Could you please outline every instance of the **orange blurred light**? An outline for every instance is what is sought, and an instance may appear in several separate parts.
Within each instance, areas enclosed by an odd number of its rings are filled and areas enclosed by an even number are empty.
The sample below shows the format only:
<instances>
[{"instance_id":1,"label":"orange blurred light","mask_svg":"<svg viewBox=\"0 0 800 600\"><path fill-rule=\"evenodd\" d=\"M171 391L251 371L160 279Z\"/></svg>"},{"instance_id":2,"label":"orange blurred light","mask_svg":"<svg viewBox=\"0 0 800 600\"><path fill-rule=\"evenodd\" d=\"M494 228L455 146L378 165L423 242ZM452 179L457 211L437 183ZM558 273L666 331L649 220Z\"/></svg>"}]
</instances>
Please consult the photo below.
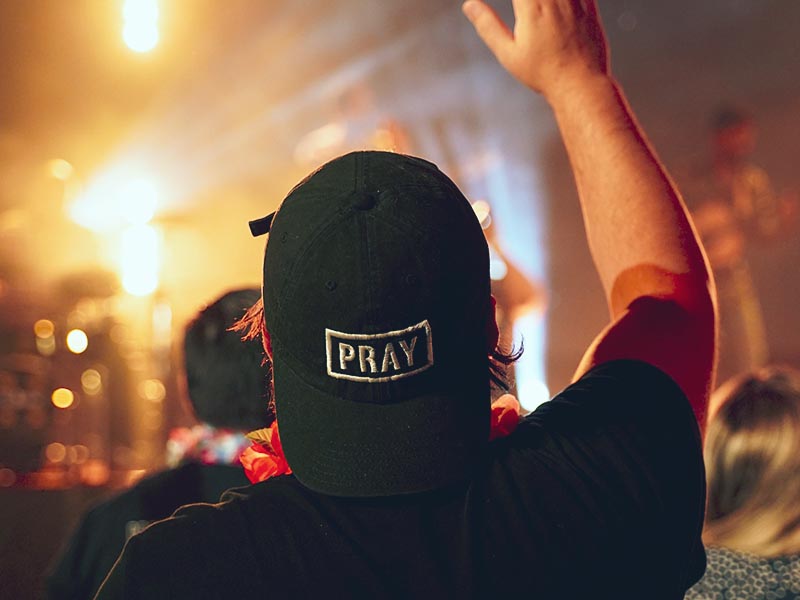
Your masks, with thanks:
<instances>
[{"instance_id":1,"label":"orange blurred light","mask_svg":"<svg viewBox=\"0 0 800 600\"><path fill-rule=\"evenodd\" d=\"M140 384L139 388L139 392L142 397L152 402L157 403L163 401L166 395L166 389L163 383L157 379L148 379Z\"/></svg>"},{"instance_id":2,"label":"orange blurred light","mask_svg":"<svg viewBox=\"0 0 800 600\"><path fill-rule=\"evenodd\" d=\"M57 442L53 442L46 447L45 451L45 455L48 461L55 463L59 463L65 460L67 454L67 450L64 444Z\"/></svg>"},{"instance_id":3,"label":"orange blurred light","mask_svg":"<svg viewBox=\"0 0 800 600\"><path fill-rule=\"evenodd\" d=\"M34 325L34 332L37 338L44 339L50 338L54 335L55 327L52 321L45 319L39 319Z\"/></svg>"},{"instance_id":4,"label":"orange blurred light","mask_svg":"<svg viewBox=\"0 0 800 600\"><path fill-rule=\"evenodd\" d=\"M70 462L74 464L84 464L89 458L89 449L84 445L79 444L70 447L68 451Z\"/></svg>"},{"instance_id":5,"label":"orange blurred light","mask_svg":"<svg viewBox=\"0 0 800 600\"><path fill-rule=\"evenodd\" d=\"M66 341L68 349L75 354L82 354L88 347L88 336L82 329L74 329L67 333Z\"/></svg>"},{"instance_id":6,"label":"orange blurred light","mask_svg":"<svg viewBox=\"0 0 800 600\"><path fill-rule=\"evenodd\" d=\"M110 477L110 469L106 461L99 459L88 459L82 466L80 473L81 481L88 486L101 486L107 483Z\"/></svg>"},{"instance_id":7,"label":"orange blurred light","mask_svg":"<svg viewBox=\"0 0 800 600\"><path fill-rule=\"evenodd\" d=\"M62 409L66 409L72 406L74 402L74 395L72 391L66 388L59 388L54 390L51 397L52 404L56 407Z\"/></svg>"},{"instance_id":8,"label":"orange blurred light","mask_svg":"<svg viewBox=\"0 0 800 600\"><path fill-rule=\"evenodd\" d=\"M55 337L44 338L40 338L36 337L36 345L38 352L44 356L50 356L55 353L56 348Z\"/></svg>"},{"instance_id":9,"label":"orange blurred light","mask_svg":"<svg viewBox=\"0 0 800 600\"><path fill-rule=\"evenodd\" d=\"M81 382L82 388L88 395L96 395L102 391L102 378L99 372L94 369L86 369L81 376Z\"/></svg>"},{"instance_id":10,"label":"orange blurred light","mask_svg":"<svg viewBox=\"0 0 800 600\"><path fill-rule=\"evenodd\" d=\"M0 471L0 487L9 487L13 486L16 481L16 475L14 471L8 468L2 468Z\"/></svg>"}]
</instances>

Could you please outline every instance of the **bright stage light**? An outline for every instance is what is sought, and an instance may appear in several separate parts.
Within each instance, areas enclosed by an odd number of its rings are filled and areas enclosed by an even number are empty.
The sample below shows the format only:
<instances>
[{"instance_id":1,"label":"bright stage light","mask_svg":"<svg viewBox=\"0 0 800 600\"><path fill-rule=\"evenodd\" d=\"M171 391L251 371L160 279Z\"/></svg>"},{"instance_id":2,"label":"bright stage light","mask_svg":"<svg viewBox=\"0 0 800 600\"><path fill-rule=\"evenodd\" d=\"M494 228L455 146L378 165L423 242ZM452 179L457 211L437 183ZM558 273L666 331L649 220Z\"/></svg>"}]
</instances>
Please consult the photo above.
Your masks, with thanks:
<instances>
[{"instance_id":1,"label":"bright stage light","mask_svg":"<svg viewBox=\"0 0 800 600\"><path fill-rule=\"evenodd\" d=\"M157 0L126 0L123 9L123 39L125 43L131 50L141 53L147 52L155 48L159 40L158 22L159 12Z\"/></svg>"},{"instance_id":2,"label":"bright stage light","mask_svg":"<svg viewBox=\"0 0 800 600\"><path fill-rule=\"evenodd\" d=\"M99 233L111 232L127 224L137 225L149 222L154 216L159 204L161 193L157 182L152 178L140 175L131 169L120 168L108 172L90 182L85 192L77 198L68 209L69 215L73 221L86 228Z\"/></svg>"},{"instance_id":3,"label":"bright stage light","mask_svg":"<svg viewBox=\"0 0 800 600\"><path fill-rule=\"evenodd\" d=\"M67 334L66 341L68 349L75 354L82 354L88 347L88 337L86 333L79 329L73 329Z\"/></svg>"},{"instance_id":4,"label":"bright stage light","mask_svg":"<svg viewBox=\"0 0 800 600\"><path fill-rule=\"evenodd\" d=\"M154 181L144 178L138 178L128 182L120 188L117 201L123 218L130 224L147 224L153 217L157 206L159 193Z\"/></svg>"},{"instance_id":5,"label":"bright stage light","mask_svg":"<svg viewBox=\"0 0 800 600\"><path fill-rule=\"evenodd\" d=\"M131 50L141 53L145 53L155 48L159 40L159 34L157 26L153 25L143 26L139 24L126 24L123 29L123 38L126 44Z\"/></svg>"},{"instance_id":6,"label":"bright stage light","mask_svg":"<svg viewBox=\"0 0 800 600\"><path fill-rule=\"evenodd\" d=\"M158 286L158 277L160 262L160 247L158 233L151 225L135 225L127 228L122 234L121 245L120 267L122 276L122 285L128 293L137 296L145 296L154 292Z\"/></svg>"}]
</instances>

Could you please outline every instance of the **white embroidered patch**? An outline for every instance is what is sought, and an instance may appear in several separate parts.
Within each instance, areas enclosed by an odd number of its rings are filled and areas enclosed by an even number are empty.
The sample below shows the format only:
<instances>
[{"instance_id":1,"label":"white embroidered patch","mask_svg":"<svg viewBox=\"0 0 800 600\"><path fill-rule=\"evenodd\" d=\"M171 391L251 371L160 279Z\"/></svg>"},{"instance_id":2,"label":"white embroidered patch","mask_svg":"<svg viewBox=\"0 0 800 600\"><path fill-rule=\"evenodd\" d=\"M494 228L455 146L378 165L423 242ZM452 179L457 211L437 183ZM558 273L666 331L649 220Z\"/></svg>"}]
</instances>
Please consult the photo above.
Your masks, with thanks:
<instances>
[{"instance_id":1,"label":"white embroidered patch","mask_svg":"<svg viewBox=\"0 0 800 600\"><path fill-rule=\"evenodd\" d=\"M362 382L375 383L397 380L419 373L431 367L434 362L431 329L429 322L426 320L405 329L376 334L357 334L345 333L325 328L326 340L327 372L330 377Z\"/></svg>"}]
</instances>

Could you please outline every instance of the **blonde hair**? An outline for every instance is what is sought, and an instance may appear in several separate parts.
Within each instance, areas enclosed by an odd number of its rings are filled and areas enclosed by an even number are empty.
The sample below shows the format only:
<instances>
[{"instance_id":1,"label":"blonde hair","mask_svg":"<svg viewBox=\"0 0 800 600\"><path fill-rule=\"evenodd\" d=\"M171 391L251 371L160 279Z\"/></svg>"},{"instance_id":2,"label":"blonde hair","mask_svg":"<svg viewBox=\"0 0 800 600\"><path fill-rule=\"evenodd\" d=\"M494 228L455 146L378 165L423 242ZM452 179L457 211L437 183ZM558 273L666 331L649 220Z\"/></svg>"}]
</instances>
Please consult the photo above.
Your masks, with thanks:
<instances>
[{"instance_id":1,"label":"blonde hair","mask_svg":"<svg viewBox=\"0 0 800 600\"><path fill-rule=\"evenodd\" d=\"M708 486L708 499L704 539L707 545L720 546L765 557L788 555L800 552L800 373L787 368L773 367L735 378L719 388L712 398L705 450Z\"/></svg>"}]
</instances>

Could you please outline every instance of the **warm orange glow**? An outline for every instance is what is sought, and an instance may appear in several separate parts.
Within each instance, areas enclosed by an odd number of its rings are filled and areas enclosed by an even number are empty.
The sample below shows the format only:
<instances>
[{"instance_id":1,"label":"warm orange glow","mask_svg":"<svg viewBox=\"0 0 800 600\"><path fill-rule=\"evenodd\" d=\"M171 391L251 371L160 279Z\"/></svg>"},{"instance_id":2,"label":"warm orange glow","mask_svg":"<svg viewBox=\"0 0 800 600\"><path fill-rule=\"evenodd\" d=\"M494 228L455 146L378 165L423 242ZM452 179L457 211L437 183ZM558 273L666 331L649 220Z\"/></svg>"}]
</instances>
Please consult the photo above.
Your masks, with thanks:
<instances>
[{"instance_id":1,"label":"warm orange glow","mask_svg":"<svg viewBox=\"0 0 800 600\"><path fill-rule=\"evenodd\" d=\"M97 233L108 233L116 231L127 224L139 225L148 223L154 216L161 199L162 191L160 184L139 167L122 163L115 166L110 166L100 173L91 178L83 192L76 196L67 208L68 215L74 222Z\"/></svg>"},{"instance_id":2,"label":"warm orange glow","mask_svg":"<svg viewBox=\"0 0 800 600\"><path fill-rule=\"evenodd\" d=\"M88 347L88 336L82 329L73 329L67 334L66 341L68 349L75 354L82 354Z\"/></svg>"},{"instance_id":3,"label":"warm orange glow","mask_svg":"<svg viewBox=\"0 0 800 600\"><path fill-rule=\"evenodd\" d=\"M52 321L45 319L39 319L34 325L34 332L37 338L44 339L50 338L54 335L55 327Z\"/></svg>"},{"instance_id":4,"label":"warm orange glow","mask_svg":"<svg viewBox=\"0 0 800 600\"><path fill-rule=\"evenodd\" d=\"M83 465L80 472L80 477L83 484L90 486L100 486L106 484L110 477L110 469L107 463L100 459L88 459Z\"/></svg>"},{"instance_id":5,"label":"warm orange glow","mask_svg":"<svg viewBox=\"0 0 800 600\"><path fill-rule=\"evenodd\" d=\"M54 390L51 397L52 404L56 407L62 409L66 409L72 406L74 402L74 395L72 391L66 388L59 388Z\"/></svg>"},{"instance_id":6,"label":"warm orange glow","mask_svg":"<svg viewBox=\"0 0 800 600\"><path fill-rule=\"evenodd\" d=\"M66 447L61 443L57 442L53 442L45 448L45 455L48 461L55 463L63 462L66 457L67 451Z\"/></svg>"}]
</instances>

